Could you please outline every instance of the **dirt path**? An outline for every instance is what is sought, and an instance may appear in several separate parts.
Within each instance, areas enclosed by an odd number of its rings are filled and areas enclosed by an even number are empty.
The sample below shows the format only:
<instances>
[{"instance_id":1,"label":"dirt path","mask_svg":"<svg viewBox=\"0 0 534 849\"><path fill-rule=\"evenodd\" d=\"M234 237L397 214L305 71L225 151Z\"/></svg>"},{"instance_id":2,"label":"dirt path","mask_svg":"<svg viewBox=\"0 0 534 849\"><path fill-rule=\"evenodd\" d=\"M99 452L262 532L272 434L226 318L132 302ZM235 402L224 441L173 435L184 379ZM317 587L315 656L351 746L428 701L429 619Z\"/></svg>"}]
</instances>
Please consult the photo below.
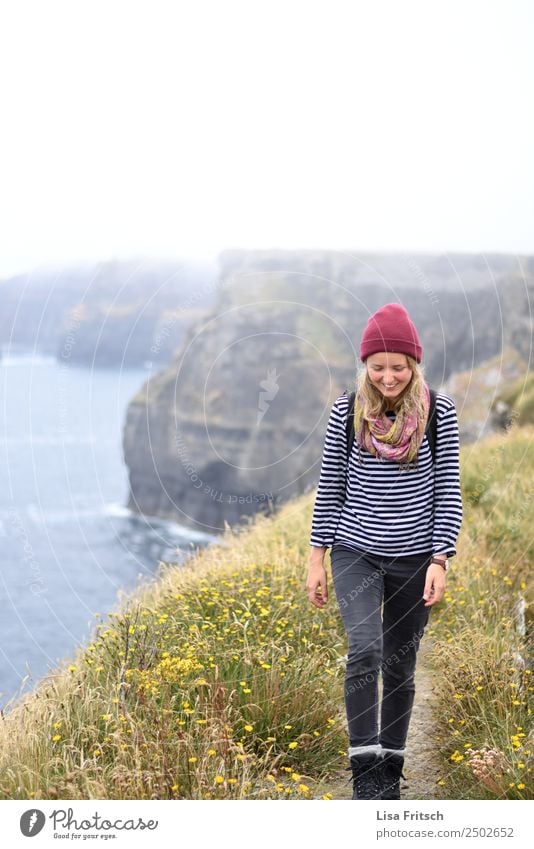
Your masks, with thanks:
<instances>
[{"instance_id":1,"label":"dirt path","mask_svg":"<svg viewBox=\"0 0 534 849\"><path fill-rule=\"evenodd\" d=\"M439 775L439 763L435 753L436 745L435 722L432 710L433 697L432 686L432 672L428 660L431 642L427 635L421 643L418 655L416 674L416 693L407 742L404 772L406 780L401 779L401 799L437 799L437 787L436 780ZM352 799L352 786L349 780L350 775L349 771L343 771L338 778L329 784L322 785L318 797L327 792L332 793L333 799Z\"/></svg>"}]
</instances>

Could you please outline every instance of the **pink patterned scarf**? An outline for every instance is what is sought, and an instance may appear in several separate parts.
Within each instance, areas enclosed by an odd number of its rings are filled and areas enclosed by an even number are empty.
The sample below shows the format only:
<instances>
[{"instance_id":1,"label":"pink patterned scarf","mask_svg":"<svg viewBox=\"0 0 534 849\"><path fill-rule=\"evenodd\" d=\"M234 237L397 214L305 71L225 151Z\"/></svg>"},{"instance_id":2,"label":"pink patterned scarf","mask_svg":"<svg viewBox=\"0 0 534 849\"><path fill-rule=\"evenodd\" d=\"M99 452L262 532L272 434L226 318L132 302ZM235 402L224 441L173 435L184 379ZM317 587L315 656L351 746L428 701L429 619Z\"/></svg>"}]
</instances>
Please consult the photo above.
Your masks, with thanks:
<instances>
[{"instance_id":1,"label":"pink patterned scarf","mask_svg":"<svg viewBox=\"0 0 534 849\"><path fill-rule=\"evenodd\" d=\"M411 463L416 457L423 439L427 423L430 404L430 396L428 387L425 382L423 396L424 414L420 421L414 412L406 412L402 406L393 421L385 415L370 419L365 419L361 399L357 398L355 406L355 432L359 444L367 450L370 454L401 463Z\"/></svg>"}]
</instances>

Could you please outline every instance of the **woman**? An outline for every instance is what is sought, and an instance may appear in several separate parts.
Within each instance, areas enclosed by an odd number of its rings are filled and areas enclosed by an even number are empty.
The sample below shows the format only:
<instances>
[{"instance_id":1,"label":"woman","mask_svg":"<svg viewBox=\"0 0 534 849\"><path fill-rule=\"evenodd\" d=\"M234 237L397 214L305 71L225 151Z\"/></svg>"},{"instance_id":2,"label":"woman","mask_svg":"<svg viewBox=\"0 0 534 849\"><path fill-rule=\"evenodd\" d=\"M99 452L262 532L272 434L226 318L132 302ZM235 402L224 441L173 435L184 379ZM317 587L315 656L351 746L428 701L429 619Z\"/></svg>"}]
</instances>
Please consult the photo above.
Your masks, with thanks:
<instances>
[{"instance_id":1,"label":"woman","mask_svg":"<svg viewBox=\"0 0 534 849\"><path fill-rule=\"evenodd\" d=\"M399 799L406 740L415 691L414 678L417 652L432 606L443 598L448 559L456 554L456 542L463 516L460 488L458 423L454 402L445 394L436 393L435 413L437 420L434 454L425 433L431 398L421 368L422 349L416 328L403 306L390 302L369 318L361 340L360 357L363 365L357 381L354 412L355 440L347 459L346 426L349 400L347 394L337 398L332 408L326 432L321 470L312 520L310 561L306 589L311 603L320 609L328 602L324 555L331 546L331 570L336 596L349 641L345 678L345 695L354 799ZM378 671L382 671L382 697L378 730Z\"/></svg>"}]
</instances>

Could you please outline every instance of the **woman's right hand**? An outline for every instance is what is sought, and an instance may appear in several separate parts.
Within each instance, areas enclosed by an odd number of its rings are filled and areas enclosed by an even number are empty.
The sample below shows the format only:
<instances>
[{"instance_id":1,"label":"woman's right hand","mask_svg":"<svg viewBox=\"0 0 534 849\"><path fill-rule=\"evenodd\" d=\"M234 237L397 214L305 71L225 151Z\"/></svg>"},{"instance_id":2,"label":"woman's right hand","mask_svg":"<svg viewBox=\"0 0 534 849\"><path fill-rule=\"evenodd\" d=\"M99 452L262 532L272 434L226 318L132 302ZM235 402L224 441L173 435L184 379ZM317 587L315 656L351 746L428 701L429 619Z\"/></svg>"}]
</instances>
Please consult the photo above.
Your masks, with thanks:
<instances>
[{"instance_id":1,"label":"woman's right hand","mask_svg":"<svg viewBox=\"0 0 534 849\"><path fill-rule=\"evenodd\" d=\"M314 563L310 563L306 585L306 589L310 603L320 609L324 607L328 600L328 594L326 570L322 563Z\"/></svg>"}]
</instances>

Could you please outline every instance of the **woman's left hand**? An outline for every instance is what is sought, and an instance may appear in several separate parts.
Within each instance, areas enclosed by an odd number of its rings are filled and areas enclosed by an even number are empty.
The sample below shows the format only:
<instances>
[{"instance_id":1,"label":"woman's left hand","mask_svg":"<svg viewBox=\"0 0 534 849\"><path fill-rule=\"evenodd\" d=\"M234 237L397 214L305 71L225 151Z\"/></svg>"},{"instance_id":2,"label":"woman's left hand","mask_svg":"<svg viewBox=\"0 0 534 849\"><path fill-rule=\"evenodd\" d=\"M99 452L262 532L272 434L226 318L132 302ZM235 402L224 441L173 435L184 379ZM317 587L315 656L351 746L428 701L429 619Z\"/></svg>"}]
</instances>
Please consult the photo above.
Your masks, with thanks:
<instances>
[{"instance_id":1,"label":"woman's left hand","mask_svg":"<svg viewBox=\"0 0 534 849\"><path fill-rule=\"evenodd\" d=\"M446 581L446 573L442 566L431 563L427 569L423 597L425 600L425 606L429 607L442 600L445 591Z\"/></svg>"}]
</instances>

